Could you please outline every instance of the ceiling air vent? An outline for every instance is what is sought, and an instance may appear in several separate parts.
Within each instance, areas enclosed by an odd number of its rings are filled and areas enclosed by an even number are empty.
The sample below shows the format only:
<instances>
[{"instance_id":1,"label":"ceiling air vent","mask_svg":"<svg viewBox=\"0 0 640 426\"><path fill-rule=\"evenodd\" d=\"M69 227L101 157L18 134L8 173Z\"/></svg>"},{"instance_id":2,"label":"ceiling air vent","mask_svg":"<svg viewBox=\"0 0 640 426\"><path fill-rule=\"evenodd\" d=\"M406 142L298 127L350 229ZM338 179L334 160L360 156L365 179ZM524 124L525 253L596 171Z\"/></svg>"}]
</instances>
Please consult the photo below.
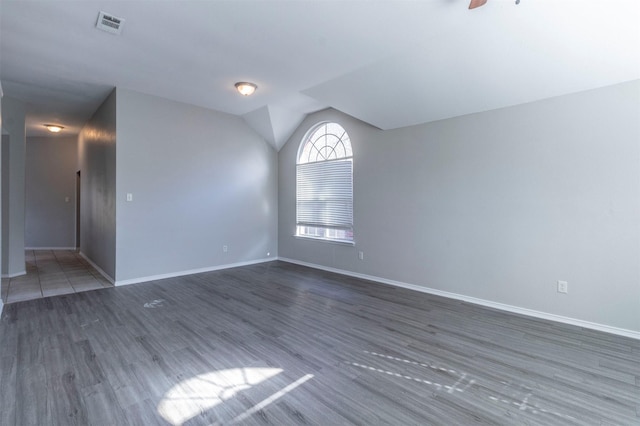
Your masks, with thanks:
<instances>
[{"instance_id":1,"label":"ceiling air vent","mask_svg":"<svg viewBox=\"0 0 640 426\"><path fill-rule=\"evenodd\" d=\"M119 18L101 11L99 14L98 19L96 26L99 29L117 35L121 34L122 28L125 21L123 18Z\"/></svg>"}]
</instances>

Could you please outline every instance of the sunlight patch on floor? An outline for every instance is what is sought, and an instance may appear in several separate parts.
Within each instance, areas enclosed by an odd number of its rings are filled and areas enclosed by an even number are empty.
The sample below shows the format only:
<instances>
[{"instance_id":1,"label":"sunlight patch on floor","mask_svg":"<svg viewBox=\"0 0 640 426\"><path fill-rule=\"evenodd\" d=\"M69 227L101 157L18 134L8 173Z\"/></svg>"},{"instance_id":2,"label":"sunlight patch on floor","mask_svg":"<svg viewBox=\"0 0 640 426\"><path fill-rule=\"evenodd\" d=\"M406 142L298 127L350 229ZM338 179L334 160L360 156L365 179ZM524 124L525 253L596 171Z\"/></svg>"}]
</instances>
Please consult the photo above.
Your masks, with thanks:
<instances>
[{"instance_id":1,"label":"sunlight patch on floor","mask_svg":"<svg viewBox=\"0 0 640 426\"><path fill-rule=\"evenodd\" d=\"M238 416L231 421L230 424L236 424L241 422L248 418L259 411L265 408L269 405L293 390L307 381L313 378L315 376L312 374L307 374L274 394L255 405Z\"/></svg>"},{"instance_id":2,"label":"sunlight patch on floor","mask_svg":"<svg viewBox=\"0 0 640 426\"><path fill-rule=\"evenodd\" d=\"M226 400L232 398L237 394L281 373L283 369L275 368L235 368L206 373L184 380L168 391L158 405L158 413L168 422L174 425L179 425L200 414L215 407Z\"/></svg>"}]
</instances>

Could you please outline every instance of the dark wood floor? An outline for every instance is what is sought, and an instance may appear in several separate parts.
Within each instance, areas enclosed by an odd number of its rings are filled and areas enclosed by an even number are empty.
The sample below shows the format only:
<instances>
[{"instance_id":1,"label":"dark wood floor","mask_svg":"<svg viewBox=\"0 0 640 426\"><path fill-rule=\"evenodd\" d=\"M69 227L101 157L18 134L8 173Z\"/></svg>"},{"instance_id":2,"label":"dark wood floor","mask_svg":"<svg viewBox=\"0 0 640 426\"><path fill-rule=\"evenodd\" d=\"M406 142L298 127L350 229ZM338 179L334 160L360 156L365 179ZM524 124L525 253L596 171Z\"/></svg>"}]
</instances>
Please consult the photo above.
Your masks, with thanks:
<instances>
[{"instance_id":1,"label":"dark wood floor","mask_svg":"<svg viewBox=\"0 0 640 426\"><path fill-rule=\"evenodd\" d=\"M640 341L482 308L478 306L279 262L262 264L154 282L7 304L0 325L0 421L1 425L142 424L263 424L464 425L473 423L496 424L591 424L640 425Z\"/></svg>"}]
</instances>

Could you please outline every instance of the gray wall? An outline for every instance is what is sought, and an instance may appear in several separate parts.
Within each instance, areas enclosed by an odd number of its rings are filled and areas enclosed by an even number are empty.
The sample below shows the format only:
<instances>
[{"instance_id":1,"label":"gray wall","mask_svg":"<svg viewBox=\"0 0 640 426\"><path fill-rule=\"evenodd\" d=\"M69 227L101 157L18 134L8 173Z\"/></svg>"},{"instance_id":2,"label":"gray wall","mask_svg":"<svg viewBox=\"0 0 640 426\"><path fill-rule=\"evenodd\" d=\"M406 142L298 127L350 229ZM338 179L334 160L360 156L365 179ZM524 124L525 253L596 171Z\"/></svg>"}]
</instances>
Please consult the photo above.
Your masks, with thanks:
<instances>
[{"instance_id":1,"label":"gray wall","mask_svg":"<svg viewBox=\"0 0 640 426\"><path fill-rule=\"evenodd\" d=\"M2 178L2 174L4 170L2 166L2 147L4 144L2 140L2 133L4 133L2 125L2 104L3 90L0 82L0 179ZM0 275L2 270L4 247L4 235L6 235L2 225L2 220L5 213L0 209ZM2 292L0 292L0 318L3 310L3 301ZM1 208L2 202L2 198L4 191L0 181L0 206Z\"/></svg>"},{"instance_id":2,"label":"gray wall","mask_svg":"<svg viewBox=\"0 0 640 426\"><path fill-rule=\"evenodd\" d=\"M76 173L78 169L78 136L59 136L57 137L28 137L26 147L26 206L25 243L27 247L34 248L75 248L75 223Z\"/></svg>"},{"instance_id":3,"label":"gray wall","mask_svg":"<svg viewBox=\"0 0 640 426\"><path fill-rule=\"evenodd\" d=\"M7 154L4 158L3 168L7 168L8 187L3 200L7 202L5 219L7 226L3 233L3 238L7 239L6 250L3 250L3 260L2 271L3 275L14 276L26 273L25 262L25 234L25 144L26 140L25 117L25 104L19 100L4 96L2 100L2 115L3 129L7 131L9 136Z\"/></svg>"},{"instance_id":4,"label":"gray wall","mask_svg":"<svg viewBox=\"0 0 640 426\"><path fill-rule=\"evenodd\" d=\"M79 166L81 173L81 224L80 231L81 237L80 246L81 252L103 270L106 274L115 280L116 264L116 109L116 93L115 88L83 128L78 138L78 152Z\"/></svg>"},{"instance_id":5,"label":"gray wall","mask_svg":"<svg viewBox=\"0 0 640 426\"><path fill-rule=\"evenodd\" d=\"M279 154L279 256L519 307L640 332L640 80L609 87L518 106L390 131L381 131L330 109L307 118ZM356 247L292 238L295 227L295 158L301 138L311 125L324 120L336 120L350 133L354 151L354 220ZM569 281L569 295L556 293L556 280ZM358 260L357 251L364 251L364 260Z\"/></svg>"},{"instance_id":6,"label":"gray wall","mask_svg":"<svg viewBox=\"0 0 640 426\"><path fill-rule=\"evenodd\" d=\"M239 117L118 88L117 105L117 281L134 280L154 275L178 273L191 270L252 261L275 256L277 252L277 154L266 142L249 128ZM126 193L134 195L131 202L126 201ZM223 252L222 245L228 245L228 252Z\"/></svg>"},{"instance_id":7,"label":"gray wall","mask_svg":"<svg viewBox=\"0 0 640 426\"><path fill-rule=\"evenodd\" d=\"M1 204L2 242L1 246L2 264L2 274L7 275L9 244L9 170L10 166L9 159L9 135L2 135L1 154L1 198L2 196Z\"/></svg>"}]
</instances>

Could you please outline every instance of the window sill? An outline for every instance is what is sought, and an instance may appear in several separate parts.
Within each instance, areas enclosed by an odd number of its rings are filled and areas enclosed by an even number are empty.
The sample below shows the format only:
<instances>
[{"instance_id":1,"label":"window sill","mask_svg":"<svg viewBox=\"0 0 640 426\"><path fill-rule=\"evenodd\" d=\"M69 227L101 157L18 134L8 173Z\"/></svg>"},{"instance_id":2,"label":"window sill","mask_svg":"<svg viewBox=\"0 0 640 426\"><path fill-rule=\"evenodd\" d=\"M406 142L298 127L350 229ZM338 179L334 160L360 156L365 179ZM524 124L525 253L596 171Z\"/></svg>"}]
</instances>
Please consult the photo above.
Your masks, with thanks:
<instances>
[{"instance_id":1,"label":"window sill","mask_svg":"<svg viewBox=\"0 0 640 426\"><path fill-rule=\"evenodd\" d=\"M355 241L339 240L329 239L327 238L315 237L300 235L295 235L294 233L293 237L297 239L314 241L323 242L340 245L351 246L355 246Z\"/></svg>"}]
</instances>

